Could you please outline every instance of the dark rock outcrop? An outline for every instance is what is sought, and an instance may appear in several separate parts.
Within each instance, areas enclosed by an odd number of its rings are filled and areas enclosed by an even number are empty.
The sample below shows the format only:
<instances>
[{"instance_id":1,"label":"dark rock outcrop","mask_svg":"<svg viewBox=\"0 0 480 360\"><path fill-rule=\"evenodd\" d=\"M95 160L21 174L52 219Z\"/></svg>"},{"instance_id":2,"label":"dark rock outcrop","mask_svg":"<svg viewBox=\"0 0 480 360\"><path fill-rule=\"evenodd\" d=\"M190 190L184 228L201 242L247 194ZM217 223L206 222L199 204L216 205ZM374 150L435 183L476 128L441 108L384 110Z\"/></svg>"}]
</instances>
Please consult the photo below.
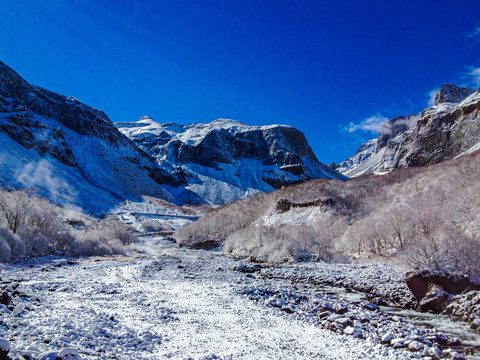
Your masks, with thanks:
<instances>
[{"instance_id":1,"label":"dark rock outcrop","mask_svg":"<svg viewBox=\"0 0 480 360\"><path fill-rule=\"evenodd\" d=\"M315 206L324 208L325 207L331 207L335 205L335 200L331 197L323 197L310 202L299 203L286 199L281 199L277 202L276 207L276 213L284 213L288 211L293 208L301 208Z\"/></svg>"},{"instance_id":2,"label":"dark rock outcrop","mask_svg":"<svg viewBox=\"0 0 480 360\"><path fill-rule=\"evenodd\" d=\"M474 93L474 89L458 87L456 85L448 84L443 84L437 93L435 97L435 105L437 105L448 102L457 103L461 102L463 100L467 97Z\"/></svg>"},{"instance_id":3,"label":"dark rock outcrop","mask_svg":"<svg viewBox=\"0 0 480 360\"><path fill-rule=\"evenodd\" d=\"M420 271L411 271L406 274L406 282L408 287L416 298L419 310L424 311L431 311L438 313L444 311L451 299L451 295L461 294L461 293L472 290L480 290L480 285L473 282L466 276L462 275L448 274L426 270Z\"/></svg>"}]
</instances>

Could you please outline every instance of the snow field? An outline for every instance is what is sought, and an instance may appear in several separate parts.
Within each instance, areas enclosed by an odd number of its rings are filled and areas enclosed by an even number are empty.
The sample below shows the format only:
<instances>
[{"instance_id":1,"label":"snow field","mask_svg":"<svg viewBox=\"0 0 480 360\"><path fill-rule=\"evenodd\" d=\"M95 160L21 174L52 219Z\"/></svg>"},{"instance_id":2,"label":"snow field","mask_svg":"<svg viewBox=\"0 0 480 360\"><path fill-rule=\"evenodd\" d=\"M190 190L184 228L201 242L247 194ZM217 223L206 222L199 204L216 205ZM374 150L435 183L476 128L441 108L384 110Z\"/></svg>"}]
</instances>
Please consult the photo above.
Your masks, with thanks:
<instances>
[{"instance_id":1,"label":"snow field","mask_svg":"<svg viewBox=\"0 0 480 360\"><path fill-rule=\"evenodd\" d=\"M30 348L32 352L55 351L68 347L76 349L84 359L260 359L398 359L400 355L381 346L374 346L362 340L337 334L300 320L293 316L250 300L242 294L243 289L259 285L258 280L233 270L240 262L213 252L182 250L169 242L158 246L159 256L149 259L145 258L95 261L86 259L72 265L52 266L57 263L55 259L29 267L18 265L3 265L3 280L21 279L21 291L38 297L41 303L32 310L18 315L4 313L5 325L0 326L0 337L9 338L13 353Z\"/></svg>"}]
</instances>

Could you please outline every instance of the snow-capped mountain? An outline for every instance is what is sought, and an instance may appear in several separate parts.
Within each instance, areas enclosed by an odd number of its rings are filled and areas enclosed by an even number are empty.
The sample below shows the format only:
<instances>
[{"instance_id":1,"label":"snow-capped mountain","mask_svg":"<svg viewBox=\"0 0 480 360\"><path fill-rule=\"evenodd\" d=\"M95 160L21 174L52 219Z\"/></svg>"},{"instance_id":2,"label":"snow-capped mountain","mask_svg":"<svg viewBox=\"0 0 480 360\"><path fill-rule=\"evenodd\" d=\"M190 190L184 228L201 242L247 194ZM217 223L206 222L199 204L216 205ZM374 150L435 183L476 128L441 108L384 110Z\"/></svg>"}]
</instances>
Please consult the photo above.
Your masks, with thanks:
<instances>
[{"instance_id":1,"label":"snow-capped mountain","mask_svg":"<svg viewBox=\"0 0 480 360\"><path fill-rule=\"evenodd\" d=\"M6 65L0 61L0 186L35 187L38 192L60 204L75 204L88 211L98 212L107 210L119 201L139 199L143 195L155 196L175 203L191 202L213 204L223 204L254 193L268 191L286 185L320 177L346 179L343 175L319 163L301 132L291 127L276 125L260 127L251 127L232 120L217 120L209 124L178 125L173 123L159 124L147 117L137 122L119 124L122 133L102 111L90 107L71 97L61 95L31 84Z\"/></svg>"},{"instance_id":2,"label":"snow-capped mountain","mask_svg":"<svg viewBox=\"0 0 480 360\"><path fill-rule=\"evenodd\" d=\"M144 117L137 122L125 123L116 123L117 127L147 153L155 158L158 164L187 179L188 185L168 189L173 193L185 200L203 202L211 204L223 204L254 193L270 191L280 187L314 178L333 178L346 179L341 174L319 162L307 142L303 133L292 127L284 125L256 126L249 126L235 120L219 119L207 124L193 124L185 126L174 123L161 124L148 117Z\"/></svg>"},{"instance_id":3,"label":"snow-capped mountain","mask_svg":"<svg viewBox=\"0 0 480 360\"><path fill-rule=\"evenodd\" d=\"M160 184L172 180L169 174L160 169L152 159L137 147L115 127L105 113L88 106L71 97L60 95L31 84L6 65L0 61L0 184L16 187L34 187L45 196L61 204L75 204L87 210L94 211L105 210L118 200L129 198L137 198L142 195L151 195L170 200L175 200Z\"/></svg>"},{"instance_id":4,"label":"snow-capped mountain","mask_svg":"<svg viewBox=\"0 0 480 360\"><path fill-rule=\"evenodd\" d=\"M346 176L353 177L368 173L383 173L394 169L412 166L423 166L443 161L460 155L476 147L480 148L480 90L476 91L468 88L462 88L449 84L443 84L437 93L435 99L435 105L422 111L420 115L412 115L395 118L384 123L377 139L371 140L362 145L355 156L346 160L340 164L330 164L329 166L341 172Z\"/></svg>"}]
</instances>

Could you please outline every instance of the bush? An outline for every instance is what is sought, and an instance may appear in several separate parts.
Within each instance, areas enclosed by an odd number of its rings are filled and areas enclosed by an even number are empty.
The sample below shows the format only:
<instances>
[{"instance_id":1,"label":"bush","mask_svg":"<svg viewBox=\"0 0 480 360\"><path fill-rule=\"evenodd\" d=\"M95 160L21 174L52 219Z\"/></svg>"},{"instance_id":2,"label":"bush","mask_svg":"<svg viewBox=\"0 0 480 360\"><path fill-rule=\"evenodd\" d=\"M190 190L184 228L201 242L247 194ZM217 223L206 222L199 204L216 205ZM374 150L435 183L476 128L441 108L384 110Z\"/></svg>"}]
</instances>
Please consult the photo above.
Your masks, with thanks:
<instances>
[{"instance_id":1,"label":"bush","mask_svg":"<svg viewBox=\"0 0 480 360\"><path fill-rule=\"evenodd\" d=\"M4 228L0 228L0 239L2 239L8 244L10 251L11 257L18 258L26 256L27 252L27 247L24 241L20 239L18 235L13 234L9 229Z\"/></svg>"},{"instance_id":2,"label":"bush","mask_svg":"<svg viewBox=\"0 0 480 360\"><path fill-rule=\"evenodd\" d=\"M118 254L124 254L124 246L119 240L113 237L105 236L102 229L97 229L93 230L88 230L82 231L76 236L74 241L66 251L65 255L70 256L100 256Z\"/></svg>"},{"instance_id":3,"label":"bush","mask_svg":"<svg viewBox=\"0 0 480 360\"><path fill-rule=\"evenodd\" d=\"M480 254L479 248L480 238L480 184L478 177L480 170L480 152L431 166L400 169L382 176L367 175L344 182L332 180L317 179L237 201L211 211L202 218L179 229L174 236L178 243L187 246L207 240L225 241L225 252L238 256L251 257L267 261L281 261L310 257L333 261L340 258L339 251L347 256L366 255L395 261L402 260L405 266L431 268L447 271L456 271L471 275L479 274ZM306 219L297 219L293 210L280 214L274 209L278 200L285 199L298 203L309 203L321 197L332 197L335 201L335 206ZM262 228L261 223L270 224Z\"/></svg>"},{"instance_id":4,"label":"bush","mask_svg":"<svg viewBox=\"0 0 480 360\"><path fill-rule=\"evenodd\" d=\"M0 237L0 262L1 262L5 263L10 261L11 259L11 251L10 247L6 241L1 235Z\"/></svg>"},{"instance_id":5,"label":"bush","mask_svg":"<svg viewBox=\"0 0 480 360\"><path fill-rule=\"evenodd\" d=\"M50 254L74 256L124 254L124 246L131 243L134 229L118 221L112 222L91 220L92 225L83 230L77 230L65 224L64 220L71 212L60 207L42 198L23 190L17 191L0 191L0 248L1 252L0 261L4 262L28 256L42 256ZM83 214L76 214L84 218L88 217Z\"/></svg>"},{"instance_id":6,"label":"bush","mask_svg":"<svg viewBox=\"0 0 480 360\"><path fill-rule=\"evenodd\" d=\"M24 241L27 247L27 255L32 256L30 257L44 256L49 254L53 254L55 249L47 237L39 233L33 234L30 232L25 230L19 233L20 238Z\"/></svg>"},{"instance_id":7,"label":"bush","mask_svg":"<svg viewBox=\"0 0 480 360\"><path fill-rule=\"evenodd\" d=\"M151 231L155 232L165 230L164 226L161 224L155 221L147 221L142 224L142 228L146 231Z\"/></svg>"}]
</instances>

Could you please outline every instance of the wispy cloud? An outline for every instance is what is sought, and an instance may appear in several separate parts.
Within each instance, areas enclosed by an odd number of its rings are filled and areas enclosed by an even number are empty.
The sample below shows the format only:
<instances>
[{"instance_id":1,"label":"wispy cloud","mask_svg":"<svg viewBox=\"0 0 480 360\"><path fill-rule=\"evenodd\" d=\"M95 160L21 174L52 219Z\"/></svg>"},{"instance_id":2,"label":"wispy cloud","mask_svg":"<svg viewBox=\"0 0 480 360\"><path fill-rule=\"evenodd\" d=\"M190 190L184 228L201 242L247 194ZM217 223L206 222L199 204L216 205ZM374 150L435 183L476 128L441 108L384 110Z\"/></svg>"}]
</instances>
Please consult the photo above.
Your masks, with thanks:
<instances>
[{"instance_id":1,"label":"wispy cloud","mask_svg":"<svg viewBox=\"0 0 480 360\"><path fill-rule=\"evenodd\" d=\"M22 168L18 169L16 176L18 182L28 188L35 188L39 190L41 194L46 196L55 201L61 201L65 199L73 201L75 197L75 193L65 181L52 171L50 164L47 160L42 159L38 162L33 162L28 164Z\"/></svg>"},{"instance_id":2,"label":"wispy cloud","mask_svg":"<svg viewBox=\"0 0 480 360\"><path fill-rule=\"evenodd\" d=\"M461 75L461 79L460 86L473 88L475 90L480 87L480 67L474 68L476 67L471 66L466 68L465 72Z\"/></svg>"},{"instance_id":3,"label":"wispy cloud","mask_svg":"<svg viewBox=\"0 0 480 360\"><path fill-rule=\"evenodd\" d=\"M475 37L480 36L480 24L473 32L468 35L468 38L472 38Z\"/></svg>"},{"instance_id":4,"label":"wispy cloud","mask_svg":"<svg viewBox=\"0 0 480 360\"><path fill-rule=\"evenodd\" d=\"M469 74L469 75L471 78L472 83L477 87L480 87L480 66L479 68L475 68L470 71Z\"/></svg>"},{"instance_id":5,"label":"wispy cloud","mask_svg":"<svg viewBox=\"0 0 480 360\"><path fill-rule=\"evenodd\" d=\"M346 130L351 133L359 131L370 132L378 133L382 127L382 124L389 120L388 118L379 114L365 119L360 122L356 124L351 121Z\"/></svg>"},{"instance_id":6,"label":"wispy cloud","mask_svg":"<svg viewBox=\"0 0 480 360\"><path fill-rule=\"evenodd\" d=\"M439 88L437 88L430 90L427 94L428 102L428 106L430 107L434 105L435 105L435 99L436 95L439 90Z\"/></svg>"}]
</instances>

